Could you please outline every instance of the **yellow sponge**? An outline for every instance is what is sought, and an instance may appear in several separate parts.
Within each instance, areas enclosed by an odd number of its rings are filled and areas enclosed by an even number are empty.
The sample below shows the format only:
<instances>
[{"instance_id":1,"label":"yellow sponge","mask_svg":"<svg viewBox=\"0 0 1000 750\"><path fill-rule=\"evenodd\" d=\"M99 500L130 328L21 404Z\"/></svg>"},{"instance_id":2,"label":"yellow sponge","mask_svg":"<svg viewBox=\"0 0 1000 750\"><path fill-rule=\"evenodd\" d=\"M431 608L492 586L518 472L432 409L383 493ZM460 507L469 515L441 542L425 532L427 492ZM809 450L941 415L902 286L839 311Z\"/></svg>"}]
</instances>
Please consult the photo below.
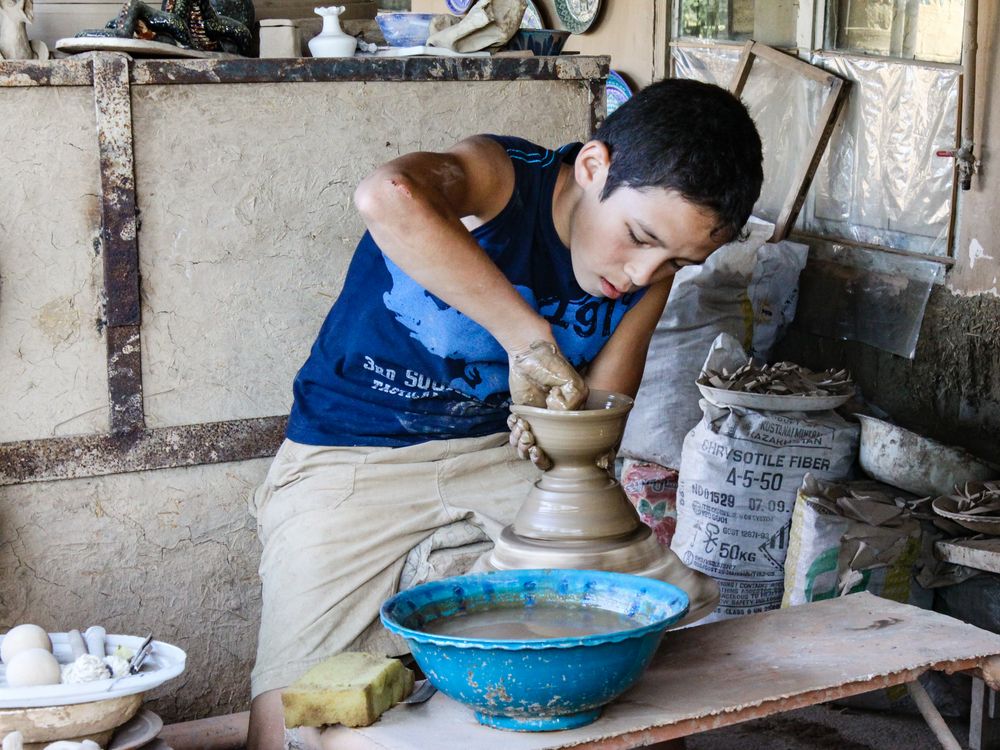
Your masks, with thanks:
<instances>
[{"instance_id":1,"label":"yellow sponge","mask_svg":"<svg viewBox=\"0 0 1000 750\"><path fill-rule=\"evenodd\" d=\"M387 709L410 694L414 683L414 673L403 666L399 660L358 652L343 652L314 666L282 693L285 726L289 728L301 726L315 727L339 723L350 727L369 726Z\"/></svg>"}]
</instances>

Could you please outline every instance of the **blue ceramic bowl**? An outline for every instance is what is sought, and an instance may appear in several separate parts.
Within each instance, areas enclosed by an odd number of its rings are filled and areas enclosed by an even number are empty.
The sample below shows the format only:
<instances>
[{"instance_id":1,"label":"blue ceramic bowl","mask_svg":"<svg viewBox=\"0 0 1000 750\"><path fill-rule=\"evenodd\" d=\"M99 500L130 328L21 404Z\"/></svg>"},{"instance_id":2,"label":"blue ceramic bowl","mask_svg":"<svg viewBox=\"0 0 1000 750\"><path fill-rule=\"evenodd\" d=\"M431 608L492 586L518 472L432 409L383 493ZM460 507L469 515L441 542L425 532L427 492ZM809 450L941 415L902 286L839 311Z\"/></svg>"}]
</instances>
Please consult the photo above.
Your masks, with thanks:
<instances>
[{"instance_id":1,"label":"blue ceramic bowl","mask_svg":"<svg viewBox=\"0 0 1000 750\"><path fill-rule=\"evenodd\" d=\"M393 596L381 608L381 621L391 631L405 638L424 675L443 693L472 707L480 723L498 728L522 731L560 730L585 725L599 718L602 707L636 683L654 654L667 628L686 614L689 599L681 589L659 580L612 572L571 570L512 570L454 577L421 585ZM604 634L529 640L478 639L427 632L428 623L458 614L496 609L529 608L543 603L598 608L627 616L636 626Z\"/></svg>"},{"instance_id":2,"label":"blue ceramic bowl","mask_svg":"<svg viewBox=\"0 0 1000 750\"><path fill-rule=\"evenodd\" d=\"M390 46L401 47L417 46L424 45L428 39L430 21L438 14L429 13L395 12L393 13L380 13L376 15L376 20L386 41Z\"/></svg>"},{"instance_id":3,"label":"blue ceramic bowl","mask_svg":"<svg viewBox=\"0 0 1000 750\"><path fill-rule=\"evenodd\" d=\"M507 49L514 50L531 50L535 56L559 55L570 35L569 31L546 29L519 29L508 43Z\"/></svg>"}]
</instances>

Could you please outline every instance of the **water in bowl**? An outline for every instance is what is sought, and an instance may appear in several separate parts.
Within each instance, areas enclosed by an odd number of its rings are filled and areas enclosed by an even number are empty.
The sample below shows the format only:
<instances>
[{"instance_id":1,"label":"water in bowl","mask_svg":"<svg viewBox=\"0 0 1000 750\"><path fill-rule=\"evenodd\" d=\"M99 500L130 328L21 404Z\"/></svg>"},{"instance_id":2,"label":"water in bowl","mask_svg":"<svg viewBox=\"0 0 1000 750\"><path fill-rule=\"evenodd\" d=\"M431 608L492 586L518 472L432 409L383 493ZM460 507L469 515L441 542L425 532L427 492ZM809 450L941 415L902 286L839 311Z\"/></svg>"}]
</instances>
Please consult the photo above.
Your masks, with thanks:
<instances>
[{"instance_id":1,"label":"water in bowl","mask_svg":"<svg viewBox=\"0 0 1000 750\"><path fill-rule=\"evenodd\" d=\"M555 603L541 603L528 607L516 607L496 608L464 612L434 620L424 625L423 630L428 633L474 639L522 641L567 638L575 638L619 632L641 627L644 623L621 613L594 607Z\"/></svg>"}]
</instances>

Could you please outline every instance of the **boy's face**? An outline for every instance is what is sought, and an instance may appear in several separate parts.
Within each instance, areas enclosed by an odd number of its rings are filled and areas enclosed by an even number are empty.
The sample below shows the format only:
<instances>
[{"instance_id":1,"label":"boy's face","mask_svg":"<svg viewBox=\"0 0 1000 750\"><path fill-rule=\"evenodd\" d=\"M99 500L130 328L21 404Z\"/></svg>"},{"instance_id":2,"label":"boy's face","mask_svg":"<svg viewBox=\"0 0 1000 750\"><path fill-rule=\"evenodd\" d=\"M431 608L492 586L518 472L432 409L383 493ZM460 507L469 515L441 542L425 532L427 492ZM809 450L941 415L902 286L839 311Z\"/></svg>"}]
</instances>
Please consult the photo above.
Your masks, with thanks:
<instances>
[{"instance_id":1,"label":"boy's face","mask_svg":"<svg viewBox=\"0 0 1000 750\"><path fill-rule=\"evenodd\" d=\"M584 166L585 175L581 183L578 164L577 182L583 191L570 216L570 243L573 271L579 285L589 294L615 299L626 293L668 278L684 266L701 263L722 243L711 235L719 220L712 211L693 204L675 192L662 188L640 188L619 187L602 202L599 197L607 175L606 166Z\"/></svg>"}]
</instances>

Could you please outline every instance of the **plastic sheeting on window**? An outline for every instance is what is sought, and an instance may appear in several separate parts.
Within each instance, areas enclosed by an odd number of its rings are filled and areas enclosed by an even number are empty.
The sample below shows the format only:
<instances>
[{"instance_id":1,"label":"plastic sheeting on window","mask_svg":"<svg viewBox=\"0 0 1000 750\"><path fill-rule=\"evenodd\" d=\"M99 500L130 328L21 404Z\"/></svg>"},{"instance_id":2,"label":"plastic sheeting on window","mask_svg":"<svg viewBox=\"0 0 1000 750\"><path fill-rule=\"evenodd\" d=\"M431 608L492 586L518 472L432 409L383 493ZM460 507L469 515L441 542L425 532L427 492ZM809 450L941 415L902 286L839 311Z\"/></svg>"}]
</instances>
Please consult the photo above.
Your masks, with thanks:
<instances>
[{"instance_id":1,"label":"plastic sheeting on window","mask_svg":"<svg viewBox=\"0 0 1000 750\"><path fill-rule=\"evenodd\" d=\"M819 242L812 249L808 265L800 277L800 298L795 320L796 327L829 338L858 341L909 359L914 358L922 321L932 288L942 280L944 269L939 262L893 253L831 243Z\"/></svg>"},{"instance_id":2,"label":"plastic sheeting on window","mask_svg":"<svg viewBox=\"0 0 1000 750\"><path fill-rule=\"evenodd\" d=\"M809 233L931 255L948 256L949 248L955 161L935 155L937 151L955 148L958 124L959 70L848 57L815 55L812 61L854 82L846 108L817 173L798 227Z\"/></svg>"},{"instance_id":3,"label":"plastic sheeting on window","mask_svg":"<svg viewBox=\"0 0 1000 750\"><path fill-rule=\"evenodd\" d=\"M734 46L716 47L702 47L674 46L671 51L675 77L702 81L729 88L741 57L741 47Z\"/></svg>"},{"instance_id":4,"label":"plastic sheeting on window","mask_svg":"<svg viewBox=\"0 0 1000 750\"><path fill-rule=\"evenodd\" d=\"M759 198L753 209L753 215L777 224L779 215L794 199L793 189L798 191L803 159L808 160L814 148L813 143L817 128L822 129L825 123L818 123L818 117L825 101L832 95L829 89L821 83L760 57L755 57L742 93L742 98L755 122L761 137L764 157L764 180Z\"/></svg>"},{"instance_id":5,"label":"plastic sheeting on window","mask_svg":"<svg viewBox=\"0 0 1000 750\"><path fill-rule=\"evenodd\" d=\"M800 179L802 160L809 158L814 134L820 110L830 93L822 84L764 58L755 56L742 92L742 98L757 126L763 145L764 180L760 196L753 210L753 215L776 225L783 208L794 199L790 192ZM675 53L675 70L679 77L694 78L729 88L740 61L740 49L733 55L720 55L716 48L708 55L696 48L676 48Z\"/></svg>"},{"instance_id":6,"label":"plastic sheeting on window","mask_svg":"<svg viewBox=\"0 0 1000 750\"><path fill-rule=\"evenodd\" d=\"M956 69L818 53L809 61L853 81L849 100L817 173L796 226L800 232L936 256L949 255L954 171L953 160L936 156L936 151L955 147L958 123L959 73ZM788 89L785 79L755 70L753 84L743 94L758 122L766 148L808 159L808 149L795 150L813 124L821 102L806 89ZM740 59L739 47L672 47L674 75L729 86ZM791 164L766 158L765 189L758 213L781 191L774 185L794 173ZM758 113L757 97L770 91L788 94Z\"/></svg>"}]
</instances>

